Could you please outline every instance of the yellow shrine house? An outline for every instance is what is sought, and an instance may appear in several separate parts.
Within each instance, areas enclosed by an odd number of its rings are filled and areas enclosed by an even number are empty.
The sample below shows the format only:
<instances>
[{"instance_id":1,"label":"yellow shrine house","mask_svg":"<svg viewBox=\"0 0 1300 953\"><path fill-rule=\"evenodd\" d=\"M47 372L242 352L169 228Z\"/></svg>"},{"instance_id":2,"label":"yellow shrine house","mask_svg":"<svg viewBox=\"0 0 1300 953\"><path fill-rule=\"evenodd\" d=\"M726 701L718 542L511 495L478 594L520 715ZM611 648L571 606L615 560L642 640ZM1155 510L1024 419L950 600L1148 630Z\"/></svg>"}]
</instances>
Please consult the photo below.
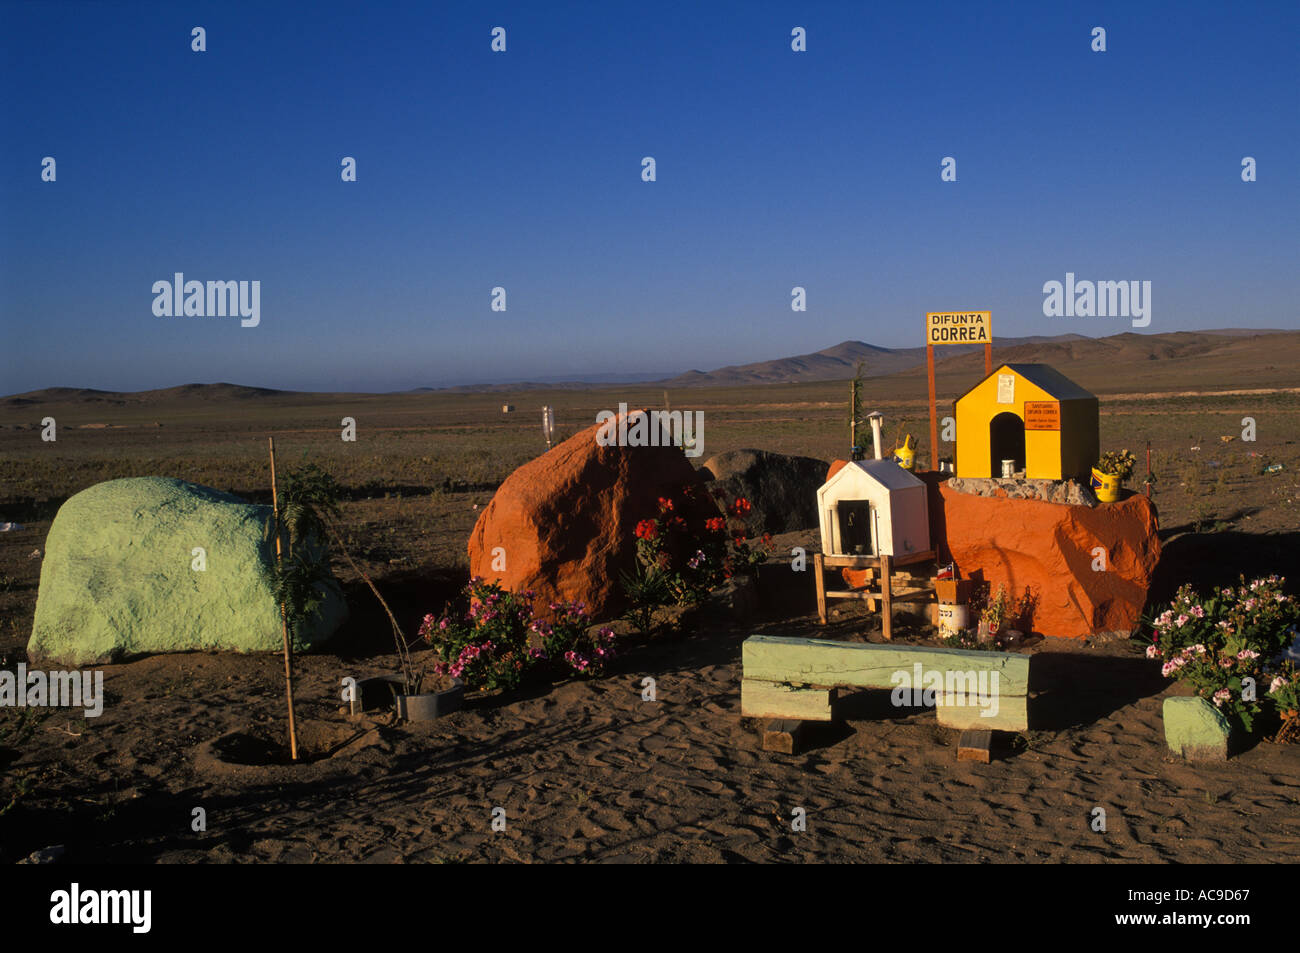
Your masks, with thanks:
<instances>
[{"instance_id":1,"label":"yellow shrine house","mask_svg":"<svg viewBox=\"0 0 1300 953\"><path fill-rule=\"evenodd\" d=\"M1002 460L1014 460L1014 470L1031 479L1076 479L1087 484L1090 470L1099 458L1099 399L1051 367L1041 364L1004 364L955 401L956 450L954 463L956 476L967 478L1002 477Z\"/></svg>"}]
</instances>

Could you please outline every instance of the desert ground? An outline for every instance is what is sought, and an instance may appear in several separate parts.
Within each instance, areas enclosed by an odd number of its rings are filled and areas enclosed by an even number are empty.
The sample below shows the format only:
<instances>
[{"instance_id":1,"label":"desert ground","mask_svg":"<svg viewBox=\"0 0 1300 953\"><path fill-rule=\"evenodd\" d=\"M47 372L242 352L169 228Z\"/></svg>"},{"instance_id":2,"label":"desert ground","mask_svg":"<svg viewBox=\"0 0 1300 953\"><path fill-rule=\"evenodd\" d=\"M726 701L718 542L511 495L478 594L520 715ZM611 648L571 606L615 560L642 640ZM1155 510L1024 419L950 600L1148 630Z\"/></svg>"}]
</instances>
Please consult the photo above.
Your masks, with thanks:
<instances>
[{"instance_id":1,"label":"desert ground","mask_svg":"<svg viewBox=\"0 0 1300 953\"><path fill-rule=\"evenodd\" d=\"M1126 639L1040 640L1032 730L1007 739L991 765L956 762L956 736L923 710L899 712L870 692L849 700L844 721L821 730L803 755L759 751L755 724L739 716L740 644L751 633L878 639L876 618L846 609L822 630L813 611L812 585L775 560L765 566L758 617L742 626L715 610L642 638L621 625L623 652L607 676L514 694L473 696L465 710L430 724L406 725L339 712L339 678L395 671L391 638L353 572L338 564L354 615L329 649L301 657L297 690L306 764L257 763L259 745L283 732L283 677L279 657L198 653L144 658L104 667L108 703L97 720L73 710L0 710L0 859L11 862L50 845L65 845L67 860L90 862L698 861L1293 862L1300 860L1300 749L1263 741L1222 764L1183 764L1164 748L1159 706L1174 689ZM385 394L288 394L217 385L125 396L59 390L0 400L0 519L24 527L0 534L0 657L7 668L22 660L34 613L45 535L61 502L103 479L148 475L172 476L270 502L266 437L275 436L280 466L318 462L345 485L348 539L412 632L425 612L437 612L468 576L465 544L477 515L506 474L544 450L539 408L553 404L561 437L619 404L705 411L705 455L746 446L831 460L847 456L847 381L754 385ZM1101 443L1137 452L1141 484L1149 440L1164 551L1149 606L1183 583L1228 582L1240 573L1277 572L1300 584L1300 389L1284 348L1274 367L1196 374L1195 363L1138 374L1098 365L1061 369L1102 397ZM890 445L907 431L926 441L925 379L913 372L867 382L867 404L884 412ZM974 381L960 366L941 376L941 406ZM40 441L41 419L57 419L57 442ZM339 439L344 416L357 420L357 442ZM505 807L508 830L491 831L492 808ZM807 832L790 831L795 807L808 811ZM934 633L909 625L900 638L923 643ZM1108 812L1105 834L1089 827L1095 806ZM640 699L645 676L656 678L658 701ZM194 807L207 811L207 831L190 830ZM1243 417L1254 418L1258 439L1242 441Z\"/></svg>"}]
</instances>

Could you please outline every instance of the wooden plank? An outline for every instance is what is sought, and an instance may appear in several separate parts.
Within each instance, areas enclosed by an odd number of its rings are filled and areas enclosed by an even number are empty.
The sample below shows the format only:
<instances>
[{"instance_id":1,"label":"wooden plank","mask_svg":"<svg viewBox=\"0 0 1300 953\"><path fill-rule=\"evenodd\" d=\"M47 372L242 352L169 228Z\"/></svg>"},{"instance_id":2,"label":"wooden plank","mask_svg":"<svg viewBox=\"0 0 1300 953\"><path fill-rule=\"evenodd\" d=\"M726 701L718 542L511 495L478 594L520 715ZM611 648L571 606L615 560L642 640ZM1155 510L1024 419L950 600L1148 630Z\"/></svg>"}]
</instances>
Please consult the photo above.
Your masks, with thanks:
<instances>
[{"instance_id":1,"label":"wooden plank","mask_svg":"<svg viewBox=\"0 0 1300 953\"><path fill-rule=\"evenodd\" d=\"M821 721L831 721L835 689L814 689L744 678L741 687L741 713L743 717Z\"/></svg>"},{"instance_id":2,"label":"wooden plank","mask_svg":"<svg viewBox=\"0 0 1300 953\"><path fill-rule=\"evenodd\" d=\"M818 553L814 555L814 573L816 589L818 614L820 624L827 625L827 614L825 580L824 576L825 572L824 558L822 554Z\"/></svg>"},{"instance_id":3,"label":"wooden plank","mask_svg":"<svg viewBox=\"0 0 1300 953\"><path fill-rule=\"evenodd\" d=\"M960 729L1022 731L1028 730L1028 700L1026 696L1012 696L1000 694L997 700L997 714L990 716L984 713L993 709L991 703L987 709L975 704L947 705L938 700L935 707L938 723L943 726Z\"/></svg>"},{"instance_id":4,"label":"wooden plank","mask_svg":"<svg viewBox=\"0 0 1300 953\"><path fill-rule=\"evenodd\" d=\"M895 572L893 578L895 586L899 587L916 588L933 588L935 585L935 580L930 576L921 576Z\"/></svg>"},{"instance_id":5,"label":"wooden plank","mask_svg":"<svg viewBox=\"0 0 1300 953\"><path fill-rule=\"evenodd\" d=\"M786 719L769 721L763 732L762 743L762 750L771 751L787 754L797 754L801 748L802 737L805 723L799 720Z\"/></svg>"},{"instance_id":6,"label":"wooden plank","mask_svg":"<svg viewBox=\"0 0 1300 953\"><path fill-rule=\"evenodd\" d=\"M914 672L914 666L919 663L923 671L998 672L1001 696L1022 696L1027 694L1030 656L1008 653L911 646L836 642L831 640L757 635L745 640L742 650L744 677L784 683L865 688L894 688L891 676L900 671Z\"/></svg>"},{"instance_id":7,"label":"wooden plank","mask_svg":"<svg viewBox=\"0 0 1300 953\"><path fill-rule=\"evenodd\" d=\"M888 555L881 555L881 588L882 592L880 613L882 622L882 636L887 641L892 641L892 558Z\"/></svg>"},{"instance_id":8,"label":"wooden plank","mask_svg":"<svg viewBox=\"0 0 1300 953\"><path fill-rule=\"evenodd\" d=\"M925 589L914 591L907 591L900 593L896 593L892 595L892 602L926 602L934 598L935 594L934 589Z\"/></svg>"},{"instance_id":9,"label":"wooden plank","mask_svg":"<svg viewBox=\"0 0 1300 953\"><path fill-rule=\"evenodd\" d=\"M826 590L825 599L853 599L871 601L882 597L883 590L869 590L865 589L839 590ZM934 589L926 589L912 591L896 592L892 594L892 602L913 602L926 601L934 596Z\"/></svg>"},{"instance_id":10,"label":"wooden plank","mask_svg":"<svg viewBox=\"0 0 1300 953\"><path fill-rule=\"evenodd\" d=\"M879 567L879 558L874 556L859 556L827 555L823 554L824 565L828 568L873 569Z\"/></svg>"},{"instance_id":11,"label":"wooden plank","mask_svg":"<svg viewBox=\"0 0 1300 953\"><path fill-rule=\"evenodd\" d=\"M876 556L860 556L823 554L825 567L832 568L867 569L880 567L882 557ZM922 552L901 556L891 557L892 565L897 568L934 560L936 554L934 550L929 550Z\"/></svg>"},{"instance_id":12,"label":"wooden plank","mask_svg":"<svg viewBox=\"0 0 1300 953\"><path fill-rule=\"evenodd\" d=\"M959 742L957 754L957 761L972 761L984 763L990 763L993 734L991 730L967 730L962 732Z\"/></svg>"}]
</instances>

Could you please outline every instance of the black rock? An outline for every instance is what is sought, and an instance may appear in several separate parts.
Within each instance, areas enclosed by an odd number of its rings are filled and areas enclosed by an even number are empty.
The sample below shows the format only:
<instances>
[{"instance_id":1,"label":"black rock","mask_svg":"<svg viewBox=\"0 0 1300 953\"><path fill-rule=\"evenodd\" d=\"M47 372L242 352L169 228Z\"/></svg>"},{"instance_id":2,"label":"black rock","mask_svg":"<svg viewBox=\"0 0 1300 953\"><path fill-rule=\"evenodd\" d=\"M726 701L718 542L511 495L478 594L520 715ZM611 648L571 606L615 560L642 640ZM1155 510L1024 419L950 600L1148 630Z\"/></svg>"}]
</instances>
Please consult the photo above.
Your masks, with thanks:
<instances>
[{"instance_id":1,"label":"black rock","mask_svg":"<svg viewBox=\"0 0 1300 953\"><path fill-rule=\"evenodd\" d=\"M744 497L752 504L752 510L746 521L753 535L776 534L817 527L816 492L826 480L829 463L812 458L786 455L761 450L741 449L717 454L704 463L703 469L714 478L708 488L723 491L728 505L738 497Z\"/></svg>"}]
</instances>

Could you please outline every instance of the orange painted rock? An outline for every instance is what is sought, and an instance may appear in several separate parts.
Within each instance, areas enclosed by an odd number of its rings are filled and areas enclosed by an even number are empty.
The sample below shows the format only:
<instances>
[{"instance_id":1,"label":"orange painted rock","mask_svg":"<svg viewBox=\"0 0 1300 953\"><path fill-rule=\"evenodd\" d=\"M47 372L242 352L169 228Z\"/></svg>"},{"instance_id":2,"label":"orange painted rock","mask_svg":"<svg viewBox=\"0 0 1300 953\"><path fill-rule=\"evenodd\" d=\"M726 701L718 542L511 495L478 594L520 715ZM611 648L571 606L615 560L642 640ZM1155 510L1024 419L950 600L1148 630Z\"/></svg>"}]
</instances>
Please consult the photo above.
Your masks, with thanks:
<instances>
[{"instance_id":1,"label":"orange painted rock","mask_svg":"<svg viewBox=\"0 0 1300 953\"><path fill-rule=\"evenodd\" d=\"M658 515L658 498L672 498L679 512L687 504L680 495L684 486L698 487L697 502L716 515L699 476L679 447L666 446L599 446L596 437L598 425L593 425L514 471L499 488L474 527L467 547L471 574L499 582L510 591L534 590L538 615L546 616L546 607L553 602L583 602L594 619L610 619L625 606L619 574L635 568L635 524Z\"/></svg>"},{"instance_id":2,"label":"orange painted rock","mask_svg":"<svg viewBox=\"0 0 1300 953\"><path fill-rule=\"evenodd\" d=\"M975 496L940 485L937 499L932 499L932 522L943 561L952 558L962 579L982 576L994 592L1001 583L1015 600L1028 593L1033 607L1028 624L1032 631L1048 636L1076 638L1102 631L1130 631L1137 625L1160 552L1155 507L1143 496L1137 493L1121 501L1095 507L1056 504L1034 500Z\"/></svg>"}]
</instances>

